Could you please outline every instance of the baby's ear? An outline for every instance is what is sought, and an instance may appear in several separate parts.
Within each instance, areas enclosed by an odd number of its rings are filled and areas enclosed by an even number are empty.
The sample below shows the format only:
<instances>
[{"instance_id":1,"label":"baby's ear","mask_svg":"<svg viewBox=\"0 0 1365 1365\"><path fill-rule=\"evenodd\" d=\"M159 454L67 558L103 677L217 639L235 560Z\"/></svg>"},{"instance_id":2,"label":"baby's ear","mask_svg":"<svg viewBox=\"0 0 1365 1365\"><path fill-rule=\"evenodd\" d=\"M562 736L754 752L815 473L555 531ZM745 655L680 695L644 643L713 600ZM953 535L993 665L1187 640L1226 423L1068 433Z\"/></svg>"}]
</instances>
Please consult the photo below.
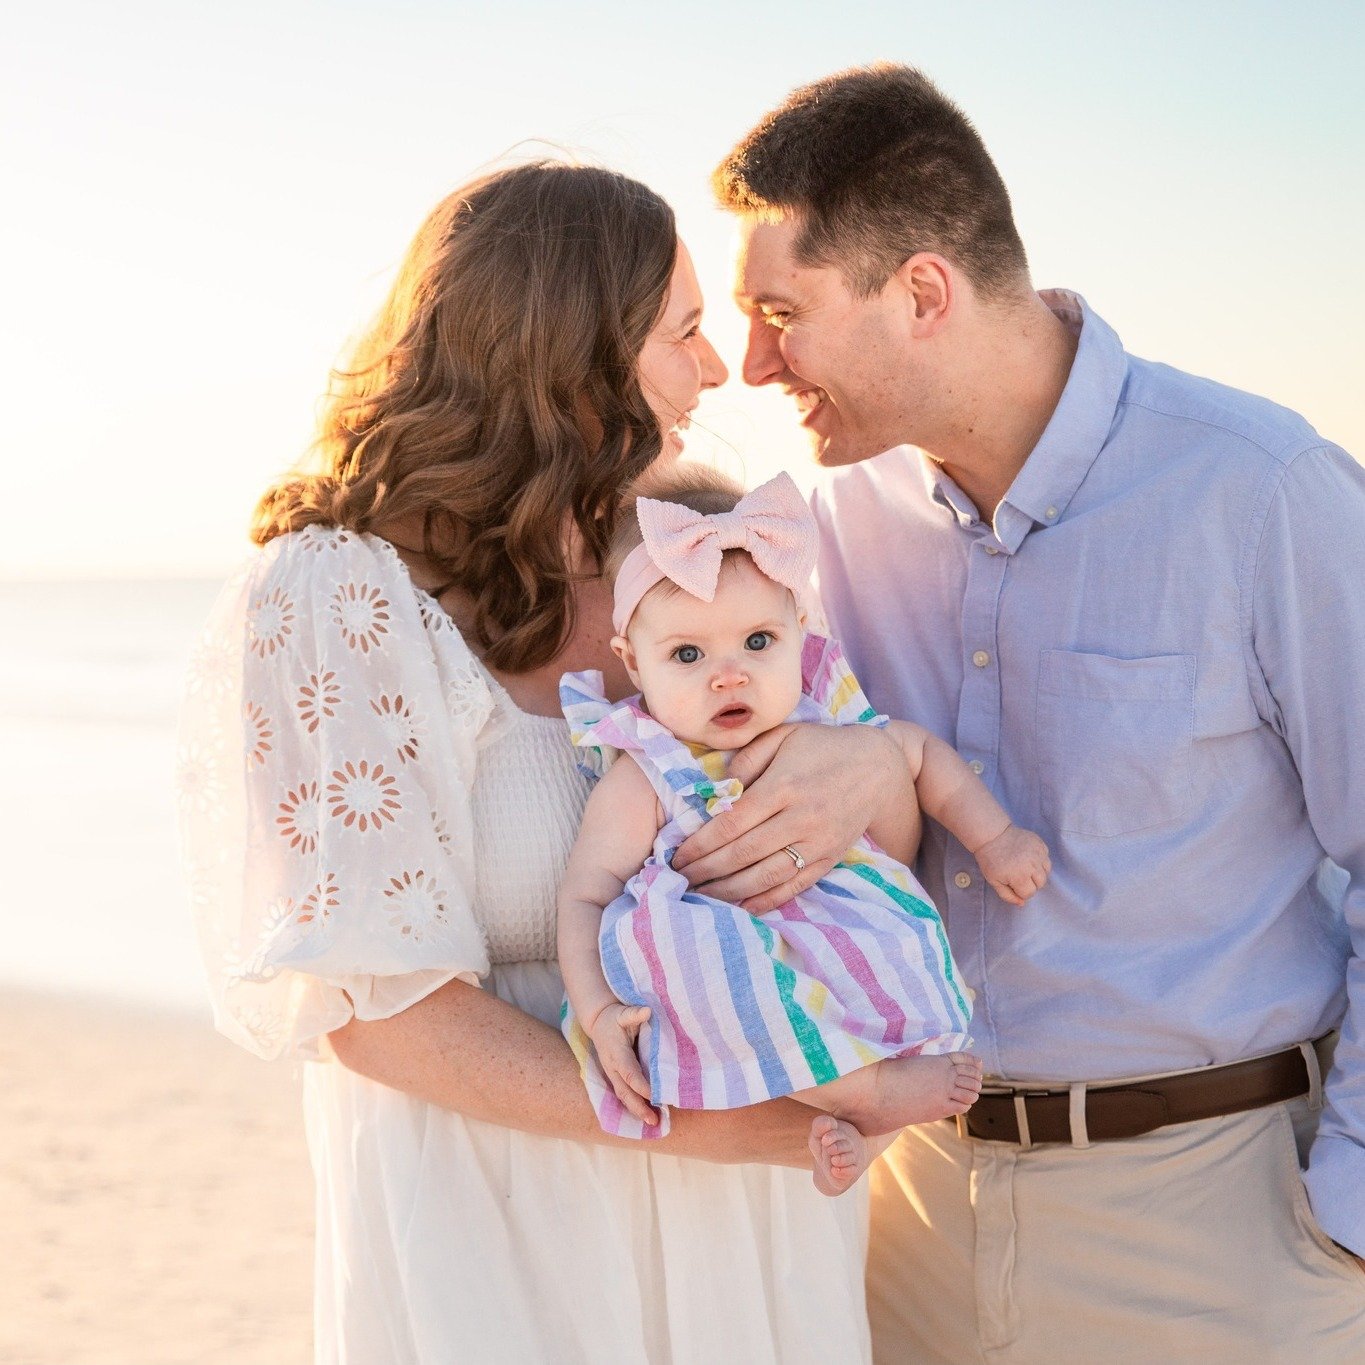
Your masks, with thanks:
<instances>
[{"instance_id":1,"label":"baby's ear","mask_svg":"<svg viewBox=\"0 0 1365 1365\"><path fill-rule=\"evenodd\" d=\"M623 663L634 685L639 686L636 657L632 646L628 638L622 635L614 635L610 642L610 646L613 651Z\"/></svg>"}]
</instances>

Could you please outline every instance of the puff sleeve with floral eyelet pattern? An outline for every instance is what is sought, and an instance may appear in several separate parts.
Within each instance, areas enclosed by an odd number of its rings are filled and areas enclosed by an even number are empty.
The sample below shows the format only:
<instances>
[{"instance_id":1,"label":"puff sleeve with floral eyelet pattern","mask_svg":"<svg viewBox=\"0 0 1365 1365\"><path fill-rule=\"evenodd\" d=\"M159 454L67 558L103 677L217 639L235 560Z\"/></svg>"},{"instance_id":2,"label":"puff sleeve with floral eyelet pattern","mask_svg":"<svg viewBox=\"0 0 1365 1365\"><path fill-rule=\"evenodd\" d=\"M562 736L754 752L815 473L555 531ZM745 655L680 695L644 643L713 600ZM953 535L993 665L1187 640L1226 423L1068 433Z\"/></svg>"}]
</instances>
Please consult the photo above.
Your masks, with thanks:
<instances>
[{"instance_id":1,"label":"puff sleeve with floral eyelet pattern","mask_svg":"<svg viewBox=\"0 0 1365 1365\"><path fill-rule=\"evenodd\" d=\"M474 871L470 795L480 743L495 724L492 692L457 630L410 581L392 546L370 536L311 527L271 542L226 584L192 659L181 729L177 782L187 874L218 1027L229 1037L267 1059L291 1051L315 1057L318 1037L350 1020L391 1017L456 976L475 984L489 969L486 944L473 912Z\"/></svg>"}]
</instances>

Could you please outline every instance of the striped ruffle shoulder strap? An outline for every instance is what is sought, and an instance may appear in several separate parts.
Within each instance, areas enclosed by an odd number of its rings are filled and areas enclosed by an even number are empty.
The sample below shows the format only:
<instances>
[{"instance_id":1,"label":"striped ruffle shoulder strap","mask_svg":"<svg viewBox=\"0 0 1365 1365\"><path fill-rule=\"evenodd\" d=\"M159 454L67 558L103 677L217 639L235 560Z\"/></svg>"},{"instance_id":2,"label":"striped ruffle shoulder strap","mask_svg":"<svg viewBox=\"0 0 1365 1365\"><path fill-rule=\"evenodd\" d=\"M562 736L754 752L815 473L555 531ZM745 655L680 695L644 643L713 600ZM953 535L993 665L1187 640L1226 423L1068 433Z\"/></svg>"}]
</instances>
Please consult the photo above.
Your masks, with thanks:
<instances>
[{"instance_id":1,"label":"striped ruffle shoulder strap","mask_svg":"<svg viewBox=\"0 0 1365 1365\"><path fill-rule=\"evenodd\" d=\"M878 713L865 696L847 663L838 642L818 634L808 633L804 639L802 653L802 698L794 719L841 725L860 723L881 727L887 724L888 717Z\"/></svg>"}]
</instances>

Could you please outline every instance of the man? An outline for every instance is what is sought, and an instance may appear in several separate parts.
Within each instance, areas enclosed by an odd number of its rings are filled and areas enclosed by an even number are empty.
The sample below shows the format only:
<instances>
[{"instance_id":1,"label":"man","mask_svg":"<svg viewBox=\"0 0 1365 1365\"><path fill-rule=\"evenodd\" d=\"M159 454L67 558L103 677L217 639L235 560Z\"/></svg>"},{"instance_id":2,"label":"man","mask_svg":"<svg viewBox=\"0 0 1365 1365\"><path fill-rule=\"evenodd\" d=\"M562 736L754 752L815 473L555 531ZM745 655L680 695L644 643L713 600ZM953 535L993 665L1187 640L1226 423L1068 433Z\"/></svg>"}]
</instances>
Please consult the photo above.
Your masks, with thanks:
<instances>
[{"instance_id":1,"label":"man","mask_svg":"<svg viewBox=\"0 0 1365 1365\"><path fill-rule=\"evenodd\" d=\"M1018 822L1043 834L1055 862L1051 883L1021 911L996 900L965 851L936 826L926 826L919 871L946 918L958 964L977 990L974 1032L995 1090L960 1125L928 1124L904 1136L876 1174L868 1294L879 1361L1365 1361L1365 1164L1365 736L1356 699L1365 657L1365 472L1295 415L1265 401L1126 355L1115 333L1074 294L1034 294L1005 187L971 123L920 73L901 66L849 70L796 91L734 148L713 177L720 202L739 216L738 302L751 318L744 379L789 392L830 479L814 500L825 541L819 573L824 605L867 692L883 710L923 723L957 746Z\"/></svg>"}]
</instances>

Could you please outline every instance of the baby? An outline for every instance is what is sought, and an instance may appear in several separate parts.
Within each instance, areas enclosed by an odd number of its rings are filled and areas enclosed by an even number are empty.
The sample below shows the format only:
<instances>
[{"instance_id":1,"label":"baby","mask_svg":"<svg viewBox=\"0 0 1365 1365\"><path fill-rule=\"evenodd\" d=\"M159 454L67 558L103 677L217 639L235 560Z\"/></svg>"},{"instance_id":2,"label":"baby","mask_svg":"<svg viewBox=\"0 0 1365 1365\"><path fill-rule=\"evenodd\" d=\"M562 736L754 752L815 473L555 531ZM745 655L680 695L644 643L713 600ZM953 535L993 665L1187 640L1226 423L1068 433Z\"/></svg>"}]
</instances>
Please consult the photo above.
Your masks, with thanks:
<instances>
[{"instance_id":1,"label":"baby","mask_svg":"<svg viewBox=\"0 0 1365 1365\"><path fill-rule=\"evenodd\" d=\"M558 947L566 991L562 1022L605 1130L649 1138L667 1132L668 1106L728 1109L786 1095L819 1111L810 1131L816 1186L831 1196L850 1188L897 1129L965 1112L981 1091L981 1062L967 1051L970 1008L939 917L909 870L865 836L818 883L774 911L756 916L689 886L670 864L678 844L742 795L739 783L725 776L729 754L785 721L887 725L868 705L834 643L806 632L799 600L815 564L815 522L793 482L784 474L746 496L717 476L679 466L659 499L639 498L607 565L616 568L613 646L642 696L616 705L605 700L600 673L565 675L560 694L576 743L600 779L590 797L558 898ZM912 771L921 807L974 853L986 878L1004 899L1018 905L1044 884L1049 868L1046 848L1034 834L1018 829L954 750L916 725L890 724Z\"/></svg>"}]
</instances>

